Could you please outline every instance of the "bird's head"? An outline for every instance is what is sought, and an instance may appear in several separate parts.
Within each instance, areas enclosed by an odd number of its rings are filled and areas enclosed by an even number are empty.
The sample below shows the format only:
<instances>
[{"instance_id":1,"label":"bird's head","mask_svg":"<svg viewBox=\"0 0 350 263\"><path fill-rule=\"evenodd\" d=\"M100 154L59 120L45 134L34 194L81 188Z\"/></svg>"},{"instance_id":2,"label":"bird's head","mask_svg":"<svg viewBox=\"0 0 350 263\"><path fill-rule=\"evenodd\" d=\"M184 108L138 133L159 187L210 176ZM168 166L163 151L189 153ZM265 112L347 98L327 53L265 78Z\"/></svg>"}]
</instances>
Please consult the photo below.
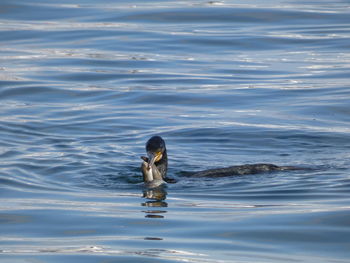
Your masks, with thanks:
<instances>
[{"instance_id":1,"label":"bird's head","mask_svg":"<svg viewBox=\"0 0 350 263\"><path fill-rule=\"evenodd\" d=\"M149 168L152 167L153 164L158 162L163 158L164 154L166 151L165 141L159 136L153 136L147 141L146 146L146 150L148 158L148 164Z\"/></svg>"}]
</instances>

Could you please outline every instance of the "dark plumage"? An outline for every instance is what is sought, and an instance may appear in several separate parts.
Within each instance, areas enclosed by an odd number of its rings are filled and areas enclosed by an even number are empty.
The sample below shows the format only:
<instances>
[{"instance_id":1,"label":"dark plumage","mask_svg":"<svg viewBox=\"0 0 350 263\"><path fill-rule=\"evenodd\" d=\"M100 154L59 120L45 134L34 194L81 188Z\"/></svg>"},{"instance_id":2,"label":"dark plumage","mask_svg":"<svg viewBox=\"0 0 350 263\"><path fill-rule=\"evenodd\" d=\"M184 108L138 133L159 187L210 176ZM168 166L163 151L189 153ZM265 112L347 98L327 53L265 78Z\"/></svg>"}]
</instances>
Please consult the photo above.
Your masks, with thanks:
<instances>
[{"instance_id":1,"label":"dark plumage","mask_svg":"<svg viewBox=\"0 0 350 263\"><path fill-rule=\"evenodd\" d=\"M154 162L155 166L158 170L164 179L166 177L168 165L168 160L165 142L160 136L153 136L147 141L146 146L146 151L150 162L152 158L157 152L162 152L162 156L160 160Z\"/></svg>"},{"instance_id":2,"label":"dark plumage","mask_svg":"<svg viewBox=\"0 0 350 263\"><path fill-rule=\"evenodd\" d=\"M187 176L194 177L221 177L237 175L242 175L255 174L259 173L275 171L292 170L298 170L300 169L296 167L286 166L279 166L272 164L263 163L259 164L249 164L233 166L222 168L211 169L193 173L187 174Z\"/></svg>"},{"instance_id":3,"label":"dark plumage","mask_svg":"<svg viewBox=\"0 0 350 263\"><path fill-rule=\"evenodd\" d=\"M163 179L168 182L174 182L174 179L166 178L168 162L166 147L165 142L160 136L153 136L147 141L146 145L146 149L148 157L141 156L144 161L141 166L145 184L153 180L162 180ZM213 177L211 178L239 175L255 174L259 173L275 171L292 170L301 170L302 168L295 167L291 166L279 166L272 164L260 163L262 164L249 164L233 166L222 168L212 169L196 172L184 173L184 176L197 177Z\"/></svg>"}]
</instances>

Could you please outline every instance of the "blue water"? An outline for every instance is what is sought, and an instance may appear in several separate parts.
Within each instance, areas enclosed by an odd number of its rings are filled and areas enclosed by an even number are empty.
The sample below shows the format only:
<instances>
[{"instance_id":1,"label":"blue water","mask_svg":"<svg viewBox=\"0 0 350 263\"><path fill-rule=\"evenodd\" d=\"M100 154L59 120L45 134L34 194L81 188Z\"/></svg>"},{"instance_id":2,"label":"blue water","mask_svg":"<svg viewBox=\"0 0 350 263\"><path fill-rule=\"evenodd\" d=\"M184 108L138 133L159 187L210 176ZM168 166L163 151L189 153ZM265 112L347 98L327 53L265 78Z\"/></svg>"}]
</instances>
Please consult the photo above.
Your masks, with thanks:
<instances>
[{"instance_id":1,"label":"blue water","mask_svg":"<svg viewBox=\"0 0 350 263\"><path fill-rule=\"evenodd\" d=\"M240 1L184 1L0 0L0 263L35 262L338 262L349 262L350 254L350 20L350 1ZM141 156L145 154L144 144L151 135L160 134L166 141L170 160L168 174L179 181L164 188L162 202L144 196L140 170ZM194 171L232 165L264 162L305 167L312 169L212 179L185 178L181 176L183 171Z\"/></svg>"}]
</instances>

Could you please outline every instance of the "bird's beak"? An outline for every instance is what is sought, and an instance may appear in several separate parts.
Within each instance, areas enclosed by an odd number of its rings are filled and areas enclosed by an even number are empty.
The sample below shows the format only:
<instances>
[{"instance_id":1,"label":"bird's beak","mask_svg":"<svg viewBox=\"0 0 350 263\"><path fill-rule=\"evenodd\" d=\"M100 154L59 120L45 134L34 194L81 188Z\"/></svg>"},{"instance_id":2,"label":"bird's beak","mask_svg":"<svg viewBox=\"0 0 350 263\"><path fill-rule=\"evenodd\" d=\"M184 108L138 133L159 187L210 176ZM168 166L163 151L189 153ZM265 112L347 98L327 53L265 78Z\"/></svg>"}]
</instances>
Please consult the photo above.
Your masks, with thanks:
<instances>
[{"instance_id":1,"label":"bird's beak","mask_svg":"<svg viewBox=\"0 0 350 263\"><path fill-rule=\"evenodd\" d=\"M154 163L159 161L162 157L162 153L160 152L155 153L151 152L149 152L147 153L148 157L148 169L152 169L151 168L154 164Z\"/></svg>"},{"instance_id":2,"label":"bird's beak","mask_svg":"<svg viewBox=\"0 0 350 263\"><path fill-rule=\"evenodd\" d=\"M154 164L156 160L156 155L153 153L148 152L148 170L151 169L151 168Z\"/></svg>"}]
</instances>

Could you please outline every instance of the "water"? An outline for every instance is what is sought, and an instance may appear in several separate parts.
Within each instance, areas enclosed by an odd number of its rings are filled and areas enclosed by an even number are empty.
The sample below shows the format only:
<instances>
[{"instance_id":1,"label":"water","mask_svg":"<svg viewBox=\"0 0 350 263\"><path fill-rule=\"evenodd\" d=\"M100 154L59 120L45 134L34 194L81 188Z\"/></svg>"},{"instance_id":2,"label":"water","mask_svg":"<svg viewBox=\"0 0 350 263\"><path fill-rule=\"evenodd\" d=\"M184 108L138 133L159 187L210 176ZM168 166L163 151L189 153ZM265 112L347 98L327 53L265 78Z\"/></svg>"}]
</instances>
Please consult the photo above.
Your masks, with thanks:
<instances>
[{"instance_id":1,"label":"water","mask_svg":"<svg viewBox=\"0 0 350 263\"><path fill-rule=\"evenodd\" d=\"M1 0L0 5L0 194L0 259L1 263L14 262L350 262L350 178L349 174L350 118L350 9L349 1L191 1L99 1ZM144 198L139 168L146 140L156 133L166 140L170 160L169 175L178 179L178 183L167 185L165 200L160 201ZM181 172L260 162L308 167L313 170L279 172L247 176L212 179L182 178Z\"/></svg>"}]
</instances>

